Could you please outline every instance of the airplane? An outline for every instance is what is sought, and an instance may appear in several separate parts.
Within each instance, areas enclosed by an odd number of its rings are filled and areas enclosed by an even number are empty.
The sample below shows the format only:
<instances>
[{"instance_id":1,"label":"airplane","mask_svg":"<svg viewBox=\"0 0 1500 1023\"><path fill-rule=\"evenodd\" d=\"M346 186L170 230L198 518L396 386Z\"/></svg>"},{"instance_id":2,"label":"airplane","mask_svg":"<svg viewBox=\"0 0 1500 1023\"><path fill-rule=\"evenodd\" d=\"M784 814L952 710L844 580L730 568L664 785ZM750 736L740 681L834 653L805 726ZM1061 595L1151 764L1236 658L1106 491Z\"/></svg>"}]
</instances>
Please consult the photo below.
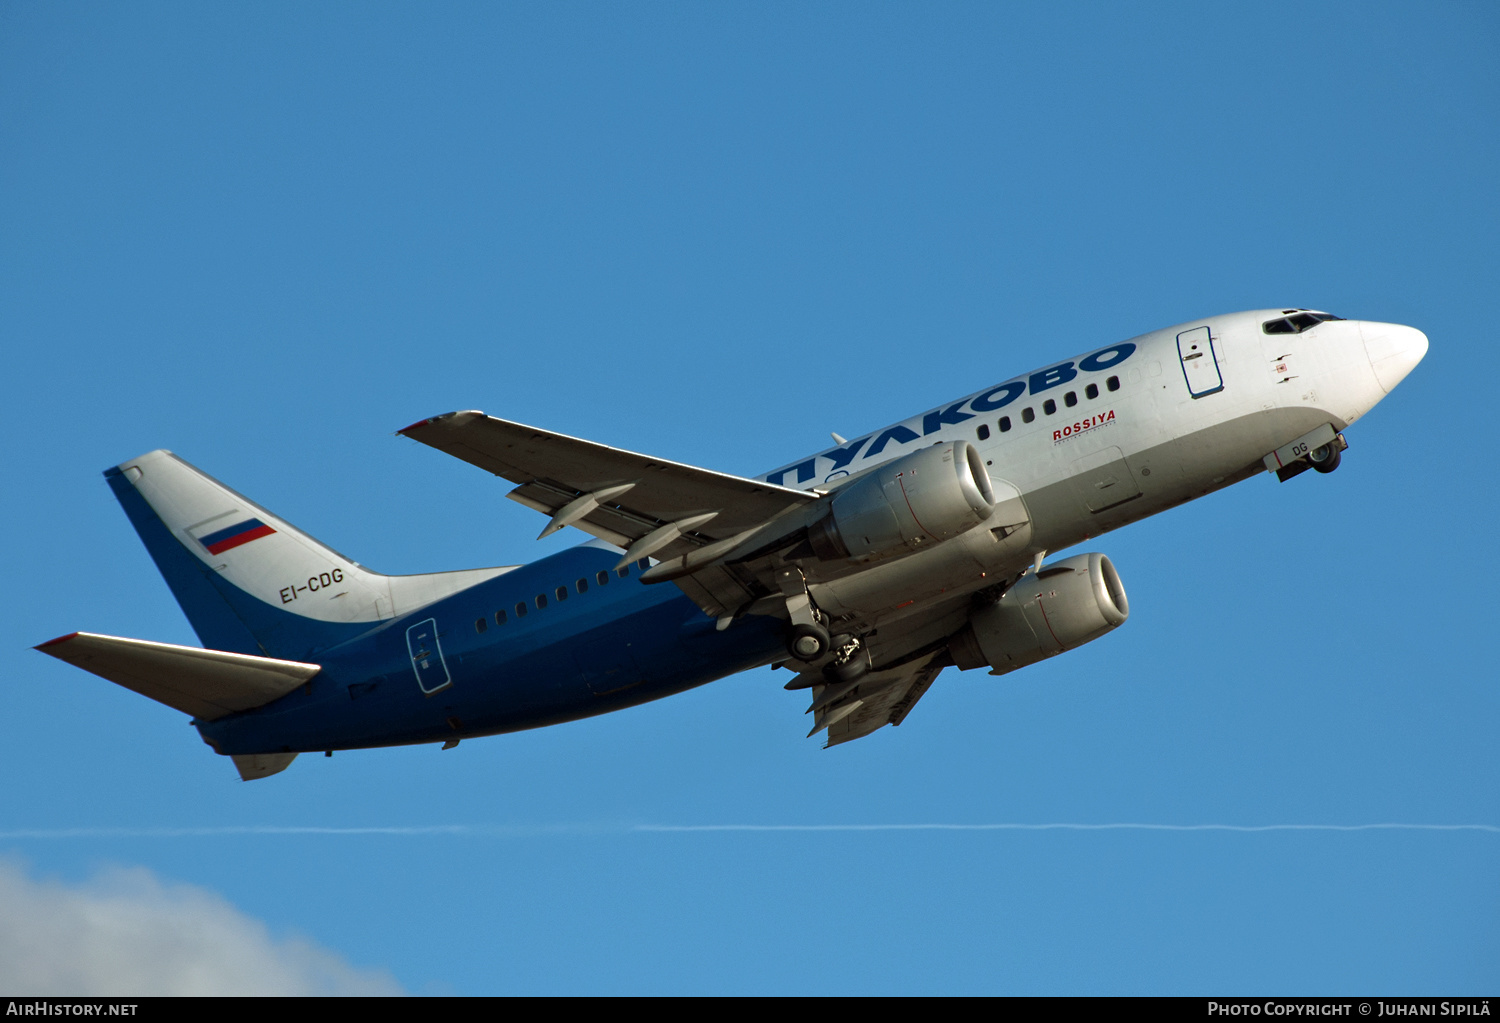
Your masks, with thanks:
<instances>
[{"instance_id":1,"label":"airplane","mask_svg":"<svg viewBox=\"0 0 1500 1023\"><path fill-rule=\"evenodd\" d=\"M1130 608L1120 576L1105 554L1048 555L1256 475L1336 471L1347 447L1343 432L1397 386L1426 354L1429 339L1417 329L1297 308L1246 312L1195 320L1093 349L857 437L752 479L673 462L466 410L437 415L398 432L515 484L506 496L549 517L540 538L572 526L593 538L530 564L402 576L382 575L352 561L164 449L105 470L108 483L204 645L200 648L75 631L35 648L188 714L203 740L250 781L282 772L299 753L442 743L566 722L647 702L763 665L789 670L788 690L809 690L813 730L832 747L903 722L945 667L1005 674L1097 639L1126 622Z\"/></svg>"}]
</instances>

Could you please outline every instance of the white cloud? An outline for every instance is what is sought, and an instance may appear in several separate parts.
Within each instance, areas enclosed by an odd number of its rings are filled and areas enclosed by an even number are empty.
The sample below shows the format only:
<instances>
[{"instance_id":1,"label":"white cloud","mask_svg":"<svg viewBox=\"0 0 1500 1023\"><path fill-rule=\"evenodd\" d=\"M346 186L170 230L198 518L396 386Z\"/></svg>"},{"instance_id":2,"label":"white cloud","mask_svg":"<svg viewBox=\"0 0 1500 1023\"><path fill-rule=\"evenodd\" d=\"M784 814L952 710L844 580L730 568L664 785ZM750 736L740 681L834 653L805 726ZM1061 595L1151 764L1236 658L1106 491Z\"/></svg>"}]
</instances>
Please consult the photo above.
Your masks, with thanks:
<instances>
[{"instance_id":1,"label":"white cloud","mask_svg":"<svg viewBox=\"0 0 1500 1023\"><path fill-rule=\"evenodd\" d=\"M0 861L0 992L29 995L381 995L403 993L386 971L356 969L335 953L300 937L273 939L263 923L246 915L213 891L185 884L164 883L145 868L111 869L78 886L32 878L16 864Z\"/></svg>"}]
</instances>

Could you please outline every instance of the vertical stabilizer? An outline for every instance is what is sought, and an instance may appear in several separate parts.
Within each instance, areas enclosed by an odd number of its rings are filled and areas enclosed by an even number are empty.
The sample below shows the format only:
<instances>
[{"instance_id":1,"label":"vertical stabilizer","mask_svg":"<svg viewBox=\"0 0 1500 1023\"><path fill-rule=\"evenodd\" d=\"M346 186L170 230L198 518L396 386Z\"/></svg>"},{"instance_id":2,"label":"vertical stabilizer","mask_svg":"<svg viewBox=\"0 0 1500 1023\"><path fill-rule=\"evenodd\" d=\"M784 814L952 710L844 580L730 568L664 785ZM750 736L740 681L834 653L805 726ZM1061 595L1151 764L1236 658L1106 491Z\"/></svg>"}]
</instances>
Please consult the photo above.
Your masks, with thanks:
<instances>
[{"instance_id":1,"label":"vertical stabilizer","mask_svg":"<svg viewBox=\"0 0 1500 1023\"><path fill-rule=\"evenodd\" d=\"M495 568L411 576L387 576L367 570L169 452L159 449L106 471L105 476L205 647L278 658L301 659L508 570Z\"/></svg>"}]
</instances>

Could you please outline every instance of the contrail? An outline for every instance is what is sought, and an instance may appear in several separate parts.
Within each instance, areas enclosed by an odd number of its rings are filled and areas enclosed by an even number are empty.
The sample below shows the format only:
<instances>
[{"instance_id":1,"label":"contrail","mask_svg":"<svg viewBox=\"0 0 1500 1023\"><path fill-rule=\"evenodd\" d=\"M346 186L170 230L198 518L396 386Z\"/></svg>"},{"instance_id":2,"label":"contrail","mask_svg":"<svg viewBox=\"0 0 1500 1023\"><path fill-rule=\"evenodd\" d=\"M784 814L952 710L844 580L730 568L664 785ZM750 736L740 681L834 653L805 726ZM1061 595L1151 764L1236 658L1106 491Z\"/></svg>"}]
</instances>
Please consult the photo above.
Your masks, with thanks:
<instances>
[{"instance_id":1,"label":"contrail","mask_svg":"<svg viewBox=\"0 0 1500 1023\"><path fill-rule=\"evenodd\" d=\"M1206 824L1165 824L1128 822L1088 824L1087 823L1003 823L815 824L754 825L750 824L664 825L637 825L631 830L655 832L853 832L886 831L1084 831L1138 830L1174 832L1225 832L1322 831L1347 832L1378 830L1456 831L1480 831L1500 833L1500 826L1485 824L1374 823L1345 825L1327 824L1278 824L1256 825Z\"/></svg>"},{"instance_id":2,"label":"contrail","mask_svg":"<svg viewBox=\"0 0 1500 1023\"><path fill-rule=\"evenodd\" d=\"M101 827L10 829L0 830L0 840L203 838L251 836L359 836L528 838L567 835L725 833L992 832L1097 831L1216 832L1220 833L1411 831L1454 832L1470 831L1500 834L1500 826L1488 824L1377 823L1356 824L1169 824L1136 822L1090 823L1053 822L1049 823L712 824L586 823L527 825L301 826L257 825L188 827Z\"/></svg>"},{"instance_id":3,"label":"contrail","mask_svg":"<svg viewBox=\"0 0 1500 1023\"><path fill-rule=\"evenodd\" d=\"M228 837L245 836L384 836L417 837L427 836L510 837L518 838L565 834L618 833L627 829L616 825L561 824L557 825L437 825L415 826L297 826L263 825L186 827L95 827L0 830L0 840L49 839Z\"/></svg>"}]
</instances>

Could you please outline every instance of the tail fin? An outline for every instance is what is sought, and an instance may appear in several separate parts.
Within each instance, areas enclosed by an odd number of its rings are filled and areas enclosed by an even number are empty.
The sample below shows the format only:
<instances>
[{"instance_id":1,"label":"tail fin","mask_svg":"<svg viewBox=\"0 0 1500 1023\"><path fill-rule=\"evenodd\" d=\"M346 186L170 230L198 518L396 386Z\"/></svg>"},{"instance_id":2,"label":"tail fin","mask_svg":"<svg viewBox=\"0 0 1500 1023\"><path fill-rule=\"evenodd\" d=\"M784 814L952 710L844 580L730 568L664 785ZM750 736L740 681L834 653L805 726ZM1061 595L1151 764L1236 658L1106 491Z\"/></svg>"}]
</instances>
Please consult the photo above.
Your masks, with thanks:
<instances>
[{"instance_id":1,"label":"tail fin","mask_svg":"<svg viewBox=\"0 0 1500 1023\"><path fill-rule=\"evenodd\" d=\"M383 621L400 616L510 570L503 567L409 576L387 576L367 570L170 453L159 449L105 471L107 480L205 647L295 661L368 631Z\"/></svg>"}]
</instances>

